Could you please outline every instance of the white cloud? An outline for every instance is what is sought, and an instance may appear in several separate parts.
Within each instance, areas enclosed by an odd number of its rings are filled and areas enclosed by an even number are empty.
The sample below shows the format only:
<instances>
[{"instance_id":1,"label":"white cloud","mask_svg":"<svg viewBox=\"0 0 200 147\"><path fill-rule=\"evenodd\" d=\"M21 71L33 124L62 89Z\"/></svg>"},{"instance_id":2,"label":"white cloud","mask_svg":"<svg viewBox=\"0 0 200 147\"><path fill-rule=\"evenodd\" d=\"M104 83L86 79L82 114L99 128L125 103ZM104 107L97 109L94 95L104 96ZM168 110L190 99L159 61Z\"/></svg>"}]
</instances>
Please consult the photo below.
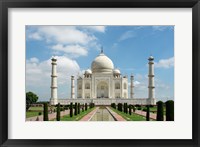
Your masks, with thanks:
<instances>
[{"instance_id":1,"label":"white cloud","mask_svg":"<svg viewBox=\"0 0 200 147\"><path fill-rule=\"evenodd\" d=\"M136 35L134 31L130 30L131 31L128 31L124 33L120 36L119 41L121 41L131 38L135 37Z\"/></svg>"},{"instance_id":2,"label":"white cloud","mask_svg":"<svg viewBox=\"0 0 200 147\"><path fill-rule=\"evenodd\" d=\"M168 59L163 59L159 60L158 64L156 61L155 64L155 68L170 68L174 66L174 57L172 57Z\"/></svg>"},{"instance_id":3,"label":"white cloud","mask_svg":"<svg viewBox=\"0 0 200 147\"><path fill-rule=\"evenodd\" d=\"M30 90L37 89L37 93L39 96L43 95L40 91L47 91L48 93L48 98L50 98L50 94L51 74L51 59L46 60L41 62L33 63L35 62L30 62L31 59L29 59L26 63L26 90ZM69 91L71 89L67 89L68 85L70 85L70 81L71 75L75 75L76 76L79 71L80 73L80 68L78 64L75 60L70 59L64 56L56 56L57 60L57 65L58 85L58 90L61 89L63 88L61 87L66 87L66 89L64 88L65 91ZM58 94L59 96L59 91Z\"/></svg>"},{"instance_id":4,"label":"white cloud","mask_svg":"<svg viewBox=\"0 0 200 147\"><path fill-rule=\"evenodd\" d=\"M158 31L163 31L167 29L173 29L173 26L152 26L153 30Z\"/></svg>"},{"instance_id":5,"label":"white cloud","mask_svg":"<svg viewBox=\"0 0 200 147\"><path fill-rule=\"evenodd\" d=\"M39 36L41 35L37 32L32 33L28 34L28 38L30 39L37 40L42 40L42 36Z\"/></svg>"},{"instance_id":6,"label":"white cloud","mask_svg":"<svg viewBox=\"0 0 200 147\"><path fill-rule=\"evenodd\" d=\"M134 86L136 86L140 85L140 82L138 81L134 81Z\"/></svg>"},{"instance_id":7,"label":"white cloud","mask_svg":"<svg viewBox=\"0 0 200 147\"><path fill-rule=\"evenodd\" d=\"M47 43L54 43L59 44L57 43L64 44L83 44L83 45L87 44L91 41L92 41L96 40L95 36L86 32L80 30L73 26L36 26L33 27L29 27L27 31L29 40L30 39L36 40L40 40L45 39Z\"/></svg>"},{"instance_id":8,"label":"white cloud","mask_svg":"<svg viewBox=\"0 0 200 147\"><path fill-rule=\"evenodd\" d=\"M84 28L92 31L104 33L106 31L106 27L104 26L81 26L81 28Z\"/></svg>"},{"instance_id":9,"label":"white cloud","mask_svg":"<svg viewBox=\"0 0 200 147\"><path fill-rule=\"evenodd\" d=\"M39 61L39 59L35 57L33 57L28 60L27 61L27 62L38 63Z\"/></svg>"},{"instance_id":10,"label":"white cloud","mask_svg":"<svg viewBox=\"0 0 200 147\"><path fill-rule=\"evenodd\" d=\"M65 53L70 54L70 56L77 57L81 56L85 56L89 53L88 52L87 48L83 47L79 45L69 45L65 46L61 44L58 44L51 47L51 48L56 51L61 51Z\"/></svg>"}]
</instances>

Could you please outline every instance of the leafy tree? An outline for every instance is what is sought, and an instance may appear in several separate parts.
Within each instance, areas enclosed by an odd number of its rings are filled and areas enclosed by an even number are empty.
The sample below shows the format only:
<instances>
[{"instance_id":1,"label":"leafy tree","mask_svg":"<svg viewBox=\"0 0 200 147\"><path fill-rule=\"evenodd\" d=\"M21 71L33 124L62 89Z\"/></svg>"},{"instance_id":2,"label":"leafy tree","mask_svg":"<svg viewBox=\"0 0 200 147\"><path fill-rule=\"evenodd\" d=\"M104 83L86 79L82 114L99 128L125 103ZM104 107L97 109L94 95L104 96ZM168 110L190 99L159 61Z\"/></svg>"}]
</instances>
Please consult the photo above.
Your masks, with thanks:
<instances>
[{"instance_id":1,"label":"leafy tree","mask_svg":"<svg viewBox=\"0 0 200 147\"><path fill-rule=\"evenodd\" d=\"M163 121L164 120L163 113L164 115L163 110L163 102L162 101L158 101L157 104L157 121Z\"/></svg>"},{"instance_id":2,"label":"leafy tree","mask_svg":"<svg viewBox=\"0 0 200 147\"><path fill-rule=\"evenodd\" d=\"M77 115L78 110L77 103L75 103L75 110L74 115Z\"/></svg>"},{"instance_id":3,"label":"leafy tree","mask_svg":"<svg viewBox=\"0 0 200 147\"><path fill-rule=\"evenodd\" d=\"M26 95L26 111L28 111L29 107L30 109L31 104L36 103L38 101L38 97L35 93L31 92L27 92Z\"/></svg>"},{"instance_id":4,"label":"leafy tree","mask_svg":"<svg viewBox=\"0 0 200 147\"><path fill-rule=\"evenodd\" d=\"M78 103L78 114L80 114L80 103Z\"/></svg>"},{"instance_id":5,"label":"leafy tree","mask_svg":"<svg viewBox=\"0 0 200 147\"><path fill-rule=\"evenodd\" d=\"M70 117L73 117L73 103L71 101L70 106Z\"/></svg>"},{"instance_id":6,"label":"leafy tree","mask_svg":"<svg viewBox=\"0 0 200 147\"><path fill-rule=\"evenodd\" d=\"M166 121L174 121L174 101L173 100L169 100L165 103L166 105Z\"/></svg>"},{"instance_id":7,"label":"leafy tree","mask_svg":"<svg viewBox=\"0 0 200 147\"><path fill-rule=\"evenodd\" d=\"M87 111L88 105L87 107L87 103L85 103L85 111Z\"/></svg>"},{"instance_id":8,"label":"leafy tree","mask_svg":"<svg viewBox=\"0 0 200 147\"><path fill-rule=\"evenodd\" d=\"M56 114L57 121L60 121L60 103L58 103L57 108L57 116Z\"/></svg>"},{"instance_id":9,"label":"leafy tree","mask_svg":"<svg viewBox=\"0 0 200 147\"><path fill-rule=\"evenodd\" d=\"M150 119L150 112L149 105L145 106L147 107L146 116L146 121L149 121Z\"/></svg>"},{"instance_id":10,"label":"leafy tree","mask_svg":"<svg viewBox=\"0 0 200 147\"><path fill-rule=\"evenodd\" d=\"M44 107L43 118L44 121L48 121L48 104L46 103L44 103Z\"/></svg>"},{"instance_id":11,"label":"leafy tree","mask_svg":"<svg viewBox=\"0 0 200 147\"><path fill-rule=\"evenodd\" d=\"M133 105L129 104L129 113L131 116L132 112L132 106Z\"/></svg>"}]
</instances>

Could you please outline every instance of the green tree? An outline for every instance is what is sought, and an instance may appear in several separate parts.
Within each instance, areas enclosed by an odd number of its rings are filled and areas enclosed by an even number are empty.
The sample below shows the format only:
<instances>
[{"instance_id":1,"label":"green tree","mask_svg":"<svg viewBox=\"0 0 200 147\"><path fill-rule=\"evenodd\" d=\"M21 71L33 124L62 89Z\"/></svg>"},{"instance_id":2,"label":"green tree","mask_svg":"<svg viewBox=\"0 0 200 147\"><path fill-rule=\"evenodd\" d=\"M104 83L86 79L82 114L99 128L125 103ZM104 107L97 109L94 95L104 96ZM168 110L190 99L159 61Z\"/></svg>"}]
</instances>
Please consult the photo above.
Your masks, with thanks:
<instances>
[{"instance_id":1,"label":"green tree","mask_svg":"<svg viewBox=\"0 0 200 147\"><path fill-rule=\"evenodd\" d=\"M48 103L44 103L44 104L43 108L44 106L43 115L43 119L44 121L48 121Z\"/></svg>"},{"instance_id":2,"label":"green tree","mask_svg":"<svg viewBox=\"0 0 200 147\"><path fill-rule=\"evenodd\" d=\"M174 101L173 100L169 100L165 103L166 105L166 121L174 121Z\"/></svg>"},{"instance_id":3,"label":"green tree","mask_svg":"<svg viewBox=\"0 0 200 147\"><path fill-rule=\"evenodd\" d=\"M80 103L78 103L78 114L80 114Z\"/></svg>"},{"instance_id":4,"label":"green tree","mask_svg":"<svg viewBox=\"0 0 200 147\"><path fill-rule=\"evenodd\" d=\"M57 116L56 114L57 121L60 121L60 103L58 103L57 108Z\"/></svg>"},{"instance_id":5,"label":"green tree","mask_svg":"<svg viewBox=\"0 0 200 147\"><path fill-rule=\"evenodd\" d=\"M87 111L88 105L87 107L87 103L85 103L85 111Z\"/></svg>"},{"instance_id":6,"label":"green tree","mask_svg":"<svg viewBox=\"0 0 200 147\"><path fill-rule=\"evenodd\" d=\"M150 112L149 105L145 106L147 107L146 116L146 121L149 121L150 119Z\"/></svg>"},{"instance_id":7,"label":"green tree","mask_svg":"<svg viewBox=\"0 0 200 147\"><path fill-rule=\"evenodd\" d=\"M29 107L30 109L31 104L36 103L38 101L38 97L35 93L31 92L27 92L26 95L26 111L28 111Z\"/></svg>"},{"instance_id":8,"label":"green tree","mask_svg":"<svg viewBox=\"0 0 200 147\"><path fill-rule=\"evenodd\" d=\"M71 101L70 106L70 117L73 117L73 103Z\"/></svg>"},{"instance_id":9,"label":"green tree","mask_svg":"<svg viewBox=\"0 0 200 147\"><path fill-rule=\"evenodd\" d=\"M164 115L163 110L163 102L162 101L158 101L157 104L157 121L163 121L164 120L163 113Z\"/></svg>"},{"instance_id":10,"label":"green tree","mask_svg":"<svg viewBox=\"0 0 200 147\"><path fill-rule=\"evenodd\" d=\"M75 110L74 115L77 115L78 110L77 103L75 103Z\"/></svg>"},{"instance_id":11,"label":"green tree","mask_svg":"<svg viewBox=\"0 0 200 147\"><path fill-rule=\"evenodd\" d=\"M131 116L132 112L132 106L133 105L129 104L129 113Z\"/></svg>"}]
</instances>

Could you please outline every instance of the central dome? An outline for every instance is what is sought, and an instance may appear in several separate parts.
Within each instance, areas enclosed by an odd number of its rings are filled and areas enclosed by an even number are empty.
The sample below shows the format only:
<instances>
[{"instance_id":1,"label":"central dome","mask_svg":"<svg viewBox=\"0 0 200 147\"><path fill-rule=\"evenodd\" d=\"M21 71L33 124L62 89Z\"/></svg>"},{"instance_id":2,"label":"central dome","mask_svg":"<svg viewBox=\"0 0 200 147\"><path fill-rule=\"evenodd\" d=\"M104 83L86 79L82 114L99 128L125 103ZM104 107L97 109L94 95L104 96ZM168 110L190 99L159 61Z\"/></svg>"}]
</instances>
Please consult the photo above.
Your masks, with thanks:
<instances>
[{"instance_id":1,"label":"central dome","mask_svg":"<svg viewBox=\"0 0 200 147\"><path fill-rule=\"evenodd\" d=\"M106 56L102 51L94 60L92 63L91 68L92 68L92 72L95 73L100 73L98 72L103 73L109 73L113 72L114 66L112 60Z\"/></svg>"}]
</instances>

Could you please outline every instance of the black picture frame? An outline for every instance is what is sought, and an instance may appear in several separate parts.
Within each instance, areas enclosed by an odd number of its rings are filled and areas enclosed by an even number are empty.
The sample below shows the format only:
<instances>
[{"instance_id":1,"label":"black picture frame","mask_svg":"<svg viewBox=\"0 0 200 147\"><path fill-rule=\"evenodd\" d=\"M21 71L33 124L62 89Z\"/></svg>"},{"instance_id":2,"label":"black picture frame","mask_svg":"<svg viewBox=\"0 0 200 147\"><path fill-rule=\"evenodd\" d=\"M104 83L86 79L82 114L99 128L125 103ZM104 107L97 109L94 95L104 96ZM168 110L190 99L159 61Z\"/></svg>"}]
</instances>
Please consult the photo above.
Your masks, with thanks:
<instances>
[{"instance_id":1,"label":"black picture frame","mask_svg":"<svg viewBox=\"0 0 200 147\"><path fill-rule=\"evenodd\" d=\"M197 0L0 0L0 66L0 145L5 147L10 146L48 146L46 145L53 146L137 146L143 147L150 146L154 147L155 146L164 147L169 146L173 147L175 146L188 147L192 146L195 147L200 146L200 127L199 123L200 108L197 108L200 106L199 95L200 71L199 73L200 57L200 35L200 2ZM8 8L178 8L192 8L192 71L192 133L192 139L160 139L126 139L110 140L96 139L90 140L82 139L52 140L26 140L8 139L8 74ZM184 125L187 127L187 124Z\"/></svg>"}]
</instances>

